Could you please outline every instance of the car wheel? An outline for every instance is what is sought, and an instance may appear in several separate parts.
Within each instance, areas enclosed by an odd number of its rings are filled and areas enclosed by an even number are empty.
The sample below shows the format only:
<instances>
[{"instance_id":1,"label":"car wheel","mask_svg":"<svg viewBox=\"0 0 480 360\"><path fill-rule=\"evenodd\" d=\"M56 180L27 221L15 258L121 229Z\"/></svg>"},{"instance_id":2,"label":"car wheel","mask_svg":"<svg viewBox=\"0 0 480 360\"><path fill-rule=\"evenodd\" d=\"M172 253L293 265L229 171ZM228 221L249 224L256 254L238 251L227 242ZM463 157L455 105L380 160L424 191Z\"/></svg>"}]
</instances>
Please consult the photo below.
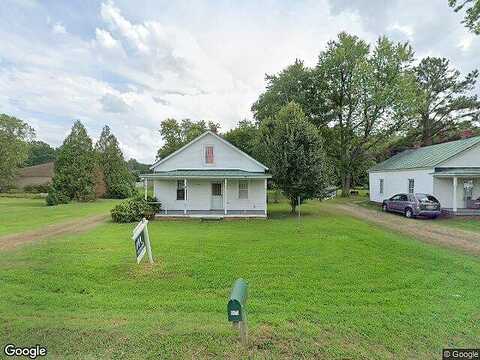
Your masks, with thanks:
<instances>
[{"instance_id":1,"label":"car wheel","mask_svg":"<svg viewBox=\"0 0 480 360\"><path fill-rule=\"evenodd\" d=\"M383 212L387 212L388 210L388 208L386 204L383 204L382 206L382 210Z\"/></svg>"},{"instance_id":2,"label":"car wheel","mask_svg":"<svg viewBox=\"0 0 480 360\"><path fill-rule=\"evenodd\" d=\"M405 211L405 217L408 218L413 218L414 216L413 212L411 208L407 208Z\"/></svg>"}]
</instances>

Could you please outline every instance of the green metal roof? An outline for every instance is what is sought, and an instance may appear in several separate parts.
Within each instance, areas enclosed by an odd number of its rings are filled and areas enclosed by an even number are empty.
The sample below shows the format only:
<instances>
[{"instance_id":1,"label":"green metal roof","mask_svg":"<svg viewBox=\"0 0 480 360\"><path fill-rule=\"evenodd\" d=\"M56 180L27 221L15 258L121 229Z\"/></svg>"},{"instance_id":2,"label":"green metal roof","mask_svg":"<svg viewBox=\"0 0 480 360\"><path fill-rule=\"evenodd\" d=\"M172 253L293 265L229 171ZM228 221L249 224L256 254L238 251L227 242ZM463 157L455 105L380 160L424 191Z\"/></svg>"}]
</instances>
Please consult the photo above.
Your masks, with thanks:
<instances>
[{"instance_id":1,"label":"green metal roof","mask_svg":"<svg viewBox=\"0 0 480 360\"><path fill-rule=\"evenodd\" d=\"M410 149L402 152L381 163L377 164L368 171L398 170L403 169L426 168L433 167L470 148L480 143L480 136L459 140L425 147L416 149Z\"/></svg>"},{"instance_id":2,"label":"green metal roof","mask_svg":"<svg viewBox=\"0 0 480 360\"><path fill-rule=\"evenodd\" d=\"M472 176L476 177L480 176L480 167L476 167L478 168L437 168L434 174L433 172L433 175L437 177L448 176L446 177L459 176Z\"/></svg>"},{"instance_id":3,"label":"green metal roof","mask_svg":"<svg viewBox=\"0 0 480 360\"><path fill-rule=\"evenodd\" d=\"M144 174L139 177L144 178L150 179L157 178L269 178L272 176L263 172L250 172L242 170L234 169L224 169L200 170L186 169L184 170L162 171L149 174Z\"/></svg>"}]
</instances>

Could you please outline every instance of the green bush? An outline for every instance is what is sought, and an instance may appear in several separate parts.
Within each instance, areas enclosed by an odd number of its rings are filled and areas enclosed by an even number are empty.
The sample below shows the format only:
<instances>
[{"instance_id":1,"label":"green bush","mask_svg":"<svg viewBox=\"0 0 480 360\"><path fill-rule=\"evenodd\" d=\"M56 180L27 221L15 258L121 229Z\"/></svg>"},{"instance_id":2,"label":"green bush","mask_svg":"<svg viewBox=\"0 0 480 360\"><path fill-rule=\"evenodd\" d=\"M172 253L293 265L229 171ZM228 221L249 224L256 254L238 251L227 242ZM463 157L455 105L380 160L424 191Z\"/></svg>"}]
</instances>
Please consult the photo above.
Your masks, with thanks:
<instances>
[{"instance_id":1,"label":"green bush","mask_svg":"<svg viewBox=\"0 0 480 360\"><path fill-rule=\"evenodd\" d=\"M23 188L23 191L27 193L48 193L50 188L50 184L46 184L28 185Z\"/></svg>"},{"instance_id":2,"label":"green bush","mask_svg":"<svg viewBox=\"0 0 480 360\"><path fill-rule=\"evenodd\" d=\"M152 202L156 202L156 198L148 197L146 201L143 197L136 197L134 198L128 199L115 206L111 211L112 221L119 223L128 223L132 222L139 221L143 218L151 219L156 213L160 211L160 204L155 204Z\"/></svg>"},{"instance_id":3,"label":"green bush","mask_svg":"<svg viewBox=\"0 0 480 360\"><path fill-rule=\"evenodd\" d=\"M70 202L70 198L65 194L57 190L52 188L48 193L48 194L46 198L46 204L49 206L54 206L60 204L65 204Z\"/></svg>"}]
</instances>

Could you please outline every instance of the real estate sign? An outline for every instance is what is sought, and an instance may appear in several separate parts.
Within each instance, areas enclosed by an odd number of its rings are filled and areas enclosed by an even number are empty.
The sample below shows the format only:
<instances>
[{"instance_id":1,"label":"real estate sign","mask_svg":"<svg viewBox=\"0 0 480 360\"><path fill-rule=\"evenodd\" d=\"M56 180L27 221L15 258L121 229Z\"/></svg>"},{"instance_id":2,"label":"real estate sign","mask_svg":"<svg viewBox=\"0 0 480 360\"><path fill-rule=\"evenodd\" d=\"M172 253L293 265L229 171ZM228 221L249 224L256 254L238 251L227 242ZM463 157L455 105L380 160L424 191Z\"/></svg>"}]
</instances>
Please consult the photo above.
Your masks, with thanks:
<instances>
[{"instance_id":1,"label":"real estate sign","mask_svg":"<svg viewBox=\"0 0 480 360\"><path fill-rule=\"evenodd\" d=\"M148 221L144 218L136 227L133 231L132 240L133 238L135 248L137 263L140 263L146 252L147 254L148 252L149 262L153 264L153 258L150 244L147 223L148 225Z\"/></svg>"}]
</instances>

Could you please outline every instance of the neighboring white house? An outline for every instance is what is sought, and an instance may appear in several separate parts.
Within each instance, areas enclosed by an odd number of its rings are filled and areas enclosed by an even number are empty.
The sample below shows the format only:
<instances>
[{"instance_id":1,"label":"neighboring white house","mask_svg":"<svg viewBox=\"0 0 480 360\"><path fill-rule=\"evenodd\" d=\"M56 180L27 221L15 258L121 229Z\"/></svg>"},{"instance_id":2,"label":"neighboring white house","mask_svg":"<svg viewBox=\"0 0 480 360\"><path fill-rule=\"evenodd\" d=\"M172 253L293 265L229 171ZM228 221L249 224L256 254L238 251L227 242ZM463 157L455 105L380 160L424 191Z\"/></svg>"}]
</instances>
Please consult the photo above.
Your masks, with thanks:
<instances>
[{"instance_id":1,"label":"neighboring white house","mask_svg":"<svg viewBox=\"0 0 480 360\"><path fill-rule=\"evenodd\" d=\"M381 202L395 194L404 193L426 193L434 195L440 202L444 211L451 214L468 215L480 215L480 136L471 138L404 151L383 162L378 164L369 170L369 179L370 201Z\"/></svg>"},{"instance_id":2,"label":"neighboring white house","mask_svg":"<svg viewBox=\"0 0 480 360\"><path fill-rule=\"evenodd\" d=\"M268 168L214 133L207 131L180 149L152 165L153 174L141 175L145 182L153 181L154 195L161 204L161 213L157 216L192 217L267 217L267 179L271 176L267 174Z\"/></svg>"}]
</instances>

